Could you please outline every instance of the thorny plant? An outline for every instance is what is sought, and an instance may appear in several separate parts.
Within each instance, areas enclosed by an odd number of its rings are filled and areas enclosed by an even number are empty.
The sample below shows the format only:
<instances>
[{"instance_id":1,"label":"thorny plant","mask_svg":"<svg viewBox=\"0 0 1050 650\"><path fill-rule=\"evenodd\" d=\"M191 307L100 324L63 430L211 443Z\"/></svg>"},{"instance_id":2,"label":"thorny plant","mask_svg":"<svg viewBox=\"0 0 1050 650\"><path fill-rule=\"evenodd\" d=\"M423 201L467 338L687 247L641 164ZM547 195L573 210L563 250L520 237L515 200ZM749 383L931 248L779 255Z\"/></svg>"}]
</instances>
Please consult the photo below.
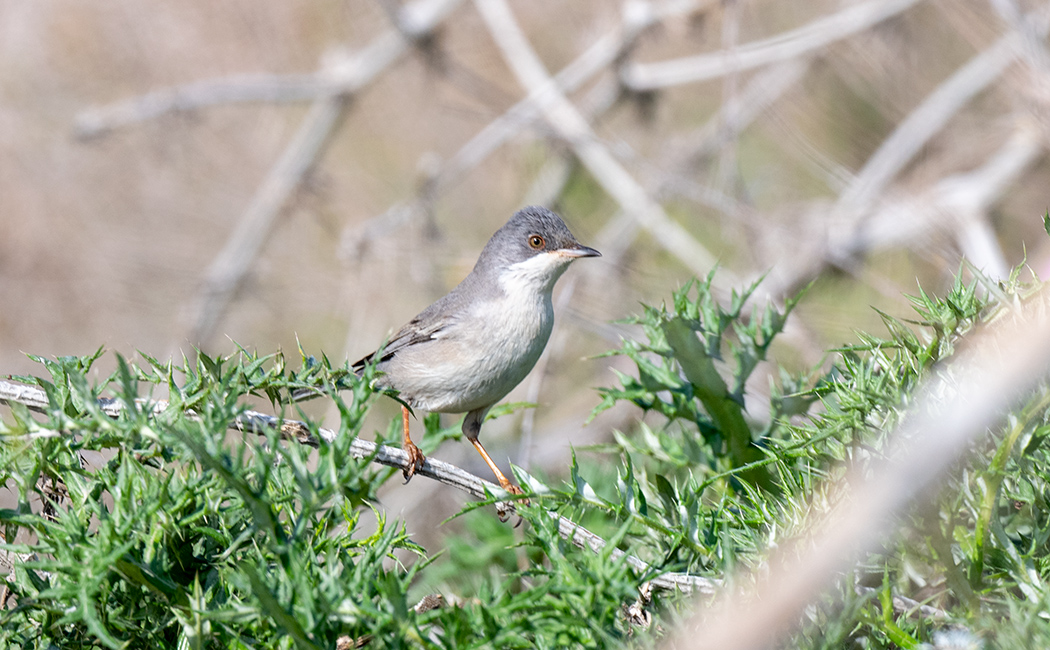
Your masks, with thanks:
<instances>
[{"instance_id":1,"label":"thorny plant","mask_svg":"<svg viewBox=\"0 0 1050 650\"><path fill-rule=\"evenodd\" d=\"M93 384L88 380L102 350L83 358L37 359L51 376L13 378L45 389L50 405L40 415L15 402L0 424L0 479L18 505L0 513L5 552L15 560L0 621L0 645L26 647L353 647L572 647L653 646L676 619L683 596L644 591L643 584L660 571L686 571L720 580L739 567L758 567L769 545L799 532L804 512L825 507L824 481L863 466L883 453L886 433L901 416L921 380L952 354L959 338L1028 294L1017 272L1001 285L957 282L945 297L913 296L917 319L906 321L883 314L887 336L859 335L860 342L834 351L824 369L793 375L783 371L771 386L770 413L749 412L748 382L767 355L796 301L744 311L754 286L720 305L710 292L711 276L675 291L670 306L648 307L633 321L642 333L614 352L633 361L637 373L619 375L620 386L602 388L596 413L627 400L649 415L611 442L572 458L568 482L559 486L517 470L532 505L521 507L523 538L474 504L466 506L444 553L430 554L412 541L402 523L388 521L374 497L395 471L349 455L373 399L371 367L359 378L321 356L290 371L281 353L261 358L243 349L225 360L200 354L179 366L147 357L141 367L118 357L115 374ZM919 647L955 624L967 635L986 634L998 647L1050 637L1050 627L1040 615L1050 598L1050 517L1047 509L1050 390L1043 388L1004 421L988 442L976 447L939 494L903 517L900 531L811 613L790 644L802 647ZM288 399L292 390L320 386L340 410L339 436L313 450L268 431L256 436L227 431L251 398L268 400L277 414L304 421L316 435L318 425ZM581 549L560 537L551 509L599 532L610 542L600 554ZM946 615L937 620L893 608L892 596L928 601ZM458 431L428 416L427 452ZM610 554L617 546L651 563L651 572L638 574ZM433 590L444 596L444 607L412 607L414 601ZM120 401L123 413L116 420L99 408L106 398ZM157 413L149 406L152 395L163 395L170 407ZM380 436L397 436L395 423Z\"/></svg>"}]
</instances>

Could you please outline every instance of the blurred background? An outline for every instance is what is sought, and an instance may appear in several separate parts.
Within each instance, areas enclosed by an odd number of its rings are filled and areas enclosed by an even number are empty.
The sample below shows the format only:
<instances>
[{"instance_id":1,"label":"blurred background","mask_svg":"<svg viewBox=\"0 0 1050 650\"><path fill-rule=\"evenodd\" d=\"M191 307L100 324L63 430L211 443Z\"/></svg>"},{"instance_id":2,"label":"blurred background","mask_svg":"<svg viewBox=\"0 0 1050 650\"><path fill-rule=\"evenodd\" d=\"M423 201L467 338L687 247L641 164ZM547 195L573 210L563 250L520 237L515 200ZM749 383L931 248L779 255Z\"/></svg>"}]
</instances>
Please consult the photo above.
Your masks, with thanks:
<instances>
[{"instance_id":1,"label":"blurred background","mask_svg":"<svg viewBox=\"0 0 1050 650\"><path fill-rule=\"evenodd\" d=\"M0 375L42 372L23 355L85 355L101 345L129 356L235 352L234 342L264 355L282 348L296 366L297 341L308 354L355 360L466 275L484 244L517 208L535 202L558 210L581 241L606 255L574 264L555 291L558 323L545 359L509 399L535 401L540 407L486 424L484 442L501 465L508 459L548 477L566 474L570 448L608 440L610 431L638 414L613 411L582 427L599 398L592 387L612 384L617 360L588 358L616 346L631 326L613 322L662 301L691 277L719 265L715 283L726 296L765 275L755 300L780 302L811 283L775 359L797 370L819 365L826 349L882 326L874 308L908 318L907 293L941 291L965 258L994 280L1025 259L1037 272L1048 263L1042 216L1050 203L1050 60L1047 3L1009 0L748 0L642 1L291 0L279 3L130 0L103 3L7 1L0 10ZM487 476L469 444L448 443L436 455ZM431 486L411 486L388 494L391 507L404 510ZM396 410L382 399L376 426ZM456 495L433 518L456 512ZM768 386L755 385L752 397L759 403Z\"/></svg>"}]
</instances>

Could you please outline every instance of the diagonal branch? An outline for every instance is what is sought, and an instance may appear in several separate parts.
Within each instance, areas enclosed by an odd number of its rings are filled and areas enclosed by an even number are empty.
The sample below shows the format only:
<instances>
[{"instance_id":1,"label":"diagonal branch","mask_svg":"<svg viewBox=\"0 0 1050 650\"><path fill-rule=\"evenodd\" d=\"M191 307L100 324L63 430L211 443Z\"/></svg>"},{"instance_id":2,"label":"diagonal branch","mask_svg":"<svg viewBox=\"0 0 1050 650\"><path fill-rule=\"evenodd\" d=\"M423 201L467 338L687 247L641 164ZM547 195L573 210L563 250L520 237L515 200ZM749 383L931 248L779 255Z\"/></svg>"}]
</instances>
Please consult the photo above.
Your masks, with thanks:
<instances>
[{"instance_id":1,"label":"diagonal branch","mask_svg":"<svg viewBox=\"0 0 1050 650\"><path fill-rule=\"evenodd\" d=\"M612 559L626 562L639 573L654 575L647 582L660 589L711 595L723 589L723 581L679 572L656 574L654 568L642 560L619 549L611 549ZM428 458L416 474L450 486L482 499L506 494L500 487L444 461ZM312 446L320 444L303 422L286 420L256 411L245 411L230 425L230 429L257 434L272 430L280 431L283 439ZM400 449L356 438L351 441L350 453L357 458L371 458L373 463L403 469L410 463L407 454ZM49 405L46 393L38 387L0 379L0 403L21 404L36 412L46 412ZM558 519L559 534L577 546L599 553L608 545L604 539L570 519L549 511L548 516ZM901 614L917 612L928 618L946 618L945 612L905 597L895 596L893 600L894 610ZM125 407L122 401L103 397L98 403L100 410L113 419L120 418ZM137 404L157 415L170 407L166 401L139 399ZM25 435L30 438L72 435L71 431L55 431L41 427ZM322 440L330 443L338 434L330 429L320 428L319 433ZM872 593L873 589L855 585L857 593ZM0 554L0 566L12 557ZM185 417L196 418L192 412L185 412Z\"/></svg>"},{"instance_id":2,"label":"diagonal branch","mask_svg":"<svg viewBox=\"0 0 1050 650\"><path fill-rule=\"evenodd\" d=\"M608 194L614 198L630 216L649 232L657 243L674 255L691 271L704 275L716 264L717 258L679 224L671 219L598 139L585 119L560 91L522 32L504 0L475 0L475 6L485 21L496 43L500 48L508 65L539 108L548 125L572 148L576 156ZM724 270L721 275L723 282L732 283L736 281Z\"/></svg>"},{"instance_id":3,"label":"diagonal branch","mask_svg":"<svg viewBox=\"0 0 1050 650\"><path fill-rule=\"evenodd\" d=\"M202 345L210 338L245 276L269 238L275 223L287 201L319 159L344 116L347 100L343 95L314 102L295 136L263 181L223 247L209 267L202 287L192 311L189 340L196 345Z\"/></svg>"},{"instance_id":4,"label":"diagonal branch","mask_svg":"<svg viewBox=\"0 0 1050 650\"><path fill-rule=\"evenodd\" d=\"M852 183L839 196L837 210L847 211L856 210L868 205L882 194L891 181L945 124L978 94L999 77L1008 65L1016 59L1019 38L1013 33L1004 37L960 68L934 91L900 123L891 135L886 138L865 164Z\"/></svg>"},{"instance_id":5,"label":"diagonal branch","mask_svg":"<svg viewBox=\"0 0 1050 650\"><path fill-rule=\"evenodd\" d=\"M779 544L758 576L738 576L735 590L725 590L716 605L699 610L668 641L668 646L728 650L774 647L795 627L805 611L829 585L835 583L860 554L875 547L883 537L893 534L893 521L911 505L933 492L969 447L983 438L994 424L1027 393L1046 381L1050 360L1050 294L1046 288L1018 308L1007 308L1000 317L975 333L964 350L925 382L889 440L891 452L869 470L851 472L827 487L833 507L828 514L813 513L801 527L813 533L792 543Z\"/></svg>"},{"instance_id":6,"label":"diagonal branch","mask_svg":"<svg viewBox=\"0 0 1050 650\"><path fill-rule=\"evenodd\" d=\"M843 219L846 227L841 230L845 237L854 238L853 230L859 227L893 180L901 171L951 119L980 93L1001 76L1008 66L1015 62L1023 53L1024 35L1019 31L1011 31L960 68L931 93L901 122L890 136L886 138L846 189L841 193L832 213L833 219ZM1044 37L1048 28L1046 9L1026 17L1025 25ZM853 249L845 248L848 254L854 253Z\"/></svg>"},{"instance_id":7,"label":"diagonal branch","mask_svg":"<svg viewBox=\"0 0 1050 650\"><path fill-rule=\"evenodd\" d=\"M199 345L210 338L238 288L268 239L278 216L292 194L320 158L345 114L350 98L408 52L414 38L419 38L433 30L459 0L419 0L401 12L397 29L392 29L377 38L357 56L342 62L323 73L339 80L340 93L315 101L298 132L259 188L223 249L211 264L191 317L190 341Z\"/></svg>"},{"instance_id":8,"label":"diagonal branch","mask_svg":"<svg viewBox=\"0 0 1050 650\"><path fill-rule=\"evenodd\" d=\"M530 127L541 115L538 96L528 95L485 126L447 160L435 176L426 183L418 198L391 206L383 213L344 232L340 247L342 258L356 258L368 242L425 213L426 205L461 180L471 171L479 166L496 150L520 132ZM715 0L680 0L655 7L648 3L627 5L621 25L605 34L553 77L557 88L563 94L572 94L621 59L633 48L639 36L647 29L665 19L692 13L714 4Z\"/></svg>"}]
</instances>

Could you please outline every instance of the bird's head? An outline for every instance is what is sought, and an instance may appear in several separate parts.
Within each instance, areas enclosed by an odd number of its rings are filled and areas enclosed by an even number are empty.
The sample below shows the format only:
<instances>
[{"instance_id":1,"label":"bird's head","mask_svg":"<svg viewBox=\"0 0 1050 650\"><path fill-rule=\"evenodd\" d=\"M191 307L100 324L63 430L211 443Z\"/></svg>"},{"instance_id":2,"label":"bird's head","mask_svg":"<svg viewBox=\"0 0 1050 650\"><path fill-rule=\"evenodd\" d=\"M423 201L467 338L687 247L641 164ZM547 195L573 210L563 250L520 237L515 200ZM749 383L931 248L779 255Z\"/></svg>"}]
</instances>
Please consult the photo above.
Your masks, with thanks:
<instances>
[{"instance_id":1,"label":"bird's head","mask_svg":"<svg viewBox=\"0 0 1050 650\"><path fill-rule=\"evenodd\" d=\"M474 273L491 273L503 284L512 283L517 288L527 288L533 291L549 294L557 280L571 262L578 258L601 256L600 252L579 243L559 216L543 207L531 206L519 211L501 228L492 237L483 250L475 267Z\"/></svg>"}]
</instances>

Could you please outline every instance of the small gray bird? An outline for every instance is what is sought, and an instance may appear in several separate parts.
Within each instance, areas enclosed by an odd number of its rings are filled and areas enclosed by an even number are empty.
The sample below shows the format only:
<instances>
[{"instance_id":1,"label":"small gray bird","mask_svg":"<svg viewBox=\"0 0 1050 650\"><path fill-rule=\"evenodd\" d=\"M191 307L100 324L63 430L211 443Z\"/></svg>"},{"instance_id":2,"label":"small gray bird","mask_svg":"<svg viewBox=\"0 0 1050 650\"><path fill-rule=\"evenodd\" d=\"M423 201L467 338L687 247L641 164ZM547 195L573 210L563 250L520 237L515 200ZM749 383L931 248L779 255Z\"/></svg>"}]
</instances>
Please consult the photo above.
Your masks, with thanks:
<instances>
[{"instance_id":1,"label":"small gray bird","mask_svg":"<svg viewBox=\"0 0 1050 650\"><path fill-rule=\"evenodd\" d=\"M378 386L398 391L399 397L413 408L439 413L467 413L461 430L479 452L506 491L521 493L500 471L478 439L486 412L524 379L539 358L549 338L553 323L552 289L573 259L601 256L597 250L581 245L558 215L542 207L530 206L518 211L486 244L471 273L453 290L421 312L398 331L380 351ZM426 459L409 436L409 409L403 406L403 449L409 454L410 466L403 472L407 482ZM355 369L375 360L375 351L354 364Z\"/></svg>"}]
</instances>

